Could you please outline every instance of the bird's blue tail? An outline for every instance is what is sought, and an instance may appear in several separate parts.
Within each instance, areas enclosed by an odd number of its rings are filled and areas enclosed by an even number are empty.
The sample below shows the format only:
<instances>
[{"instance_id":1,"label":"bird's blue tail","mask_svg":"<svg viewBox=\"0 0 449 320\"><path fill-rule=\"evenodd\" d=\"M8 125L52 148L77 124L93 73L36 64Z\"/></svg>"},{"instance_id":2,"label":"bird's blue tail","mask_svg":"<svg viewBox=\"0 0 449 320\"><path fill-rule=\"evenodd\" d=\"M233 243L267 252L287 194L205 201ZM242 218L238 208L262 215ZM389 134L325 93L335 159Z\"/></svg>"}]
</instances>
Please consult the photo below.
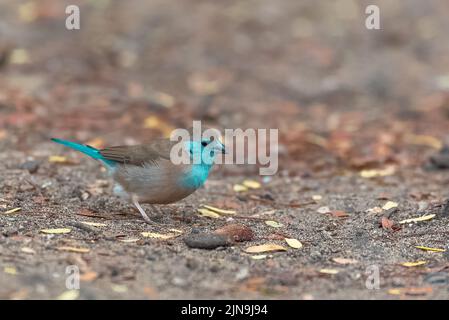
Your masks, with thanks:
<instances>
[{"instance_id":1,"label":"bird's blue tail","mask_svg":"<svg viewBox=\"0 0 449 320\"><path fill-rule=\"evenodd\" d=\"M55 142L63 145L85 154L93 158L99 160L109 167L113 167L115 163L113 161L105 159L101 154L99 150L95 148L88 145L85 145L69 141L56 138L52 138L51 140Z\"/></svg>"}]
</instances>

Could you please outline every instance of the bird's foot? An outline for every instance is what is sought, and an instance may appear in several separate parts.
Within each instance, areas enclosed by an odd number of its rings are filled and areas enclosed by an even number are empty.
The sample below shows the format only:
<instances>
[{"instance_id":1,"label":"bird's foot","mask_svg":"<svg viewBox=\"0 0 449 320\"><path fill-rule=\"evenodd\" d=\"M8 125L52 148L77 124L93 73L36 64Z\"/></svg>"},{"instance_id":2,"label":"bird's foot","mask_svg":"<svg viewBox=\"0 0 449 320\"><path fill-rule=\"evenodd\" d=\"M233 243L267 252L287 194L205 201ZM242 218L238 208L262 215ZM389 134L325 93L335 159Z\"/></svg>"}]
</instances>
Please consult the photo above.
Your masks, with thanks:
<instances>
[{"instance_id":1,"label":"bird's foot","mask_svg":"<svg viewBox=\"0 0 449 320\"><path fill-rule=\"evenodd\" d=\"M133 196L132 199L133 203L136 207L140 213L143 219L149 224L154 224L154 223L148 216L145 211L140 205L137 199L137 197Z\"/></svg>"}]
</instances>

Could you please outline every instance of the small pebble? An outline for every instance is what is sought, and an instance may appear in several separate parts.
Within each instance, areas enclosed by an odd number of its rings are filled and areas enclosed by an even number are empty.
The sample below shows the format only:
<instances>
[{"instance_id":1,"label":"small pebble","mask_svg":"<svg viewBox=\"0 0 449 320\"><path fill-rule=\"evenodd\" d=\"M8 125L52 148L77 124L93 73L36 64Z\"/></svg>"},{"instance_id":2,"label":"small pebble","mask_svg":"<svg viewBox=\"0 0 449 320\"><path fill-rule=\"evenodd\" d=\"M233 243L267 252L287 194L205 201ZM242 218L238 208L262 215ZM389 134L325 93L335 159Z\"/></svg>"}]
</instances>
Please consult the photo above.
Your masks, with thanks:
<instances>
[{"instance_id":1,"label":"small pebble","mask_svg":"<svg viewBox=\"0 0 449 320\"><path fill-rule=\"evenodd\" d=\"M184 238L184 241L187 246L191 248L208 249L216 249L214 248L230 245L230 241L227 236L217 234L209 233L192 233Z\"/></svg>"}]
</instances>

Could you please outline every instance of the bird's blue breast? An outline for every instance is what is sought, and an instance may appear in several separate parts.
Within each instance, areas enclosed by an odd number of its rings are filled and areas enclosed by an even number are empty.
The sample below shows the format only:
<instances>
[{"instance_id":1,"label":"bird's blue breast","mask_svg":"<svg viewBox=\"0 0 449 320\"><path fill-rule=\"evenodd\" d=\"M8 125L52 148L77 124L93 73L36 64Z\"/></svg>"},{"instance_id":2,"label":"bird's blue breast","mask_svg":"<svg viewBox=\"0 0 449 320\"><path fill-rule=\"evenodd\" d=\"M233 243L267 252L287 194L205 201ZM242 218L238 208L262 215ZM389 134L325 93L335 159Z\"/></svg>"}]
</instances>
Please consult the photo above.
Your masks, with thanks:
<instances>
[{"instance_id":1,"label":"bird's blue breast","mask_svg":"<svg viewBox=\"0 0 449 320\"><path fill-rule=\"evenodd\" d=\"M200 187L204 184L208 177L211 166L203 164L198 164L200 165L192 165L191 169L181 178L180 183L183 187L191 189L196 189Z\"/></svg>"}]
</instances>

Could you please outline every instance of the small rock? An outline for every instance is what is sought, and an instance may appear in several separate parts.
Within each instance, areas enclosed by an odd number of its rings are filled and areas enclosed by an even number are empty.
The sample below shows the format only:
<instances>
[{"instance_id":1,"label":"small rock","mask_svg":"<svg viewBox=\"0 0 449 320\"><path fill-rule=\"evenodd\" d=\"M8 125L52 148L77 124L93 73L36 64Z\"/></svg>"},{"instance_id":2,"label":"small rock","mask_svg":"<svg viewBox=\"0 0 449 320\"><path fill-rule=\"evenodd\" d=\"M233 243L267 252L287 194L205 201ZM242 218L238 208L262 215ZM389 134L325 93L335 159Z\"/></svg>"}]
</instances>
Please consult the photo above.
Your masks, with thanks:
<instances>
[{"instance_id":1,"label":"small rock","mask_svg":"<svg viewBox=\"0 0 449 320\"><path fill-rule=\"evenodd\" d=\"M40 166L40 162L35 160L30 160L23 163L18 167L21 169L30 171L28 172L32 174L33 174L37 172Z\"/></svg>"},{"instance_id":2,"label":"small rock","mask_svg":"<svg viewBox=\"0 0 449 320\"><path fill-rule=\"evenodd\" d=\"M443 272L435 272L427 274L424 278L424 282L426 282L433 285L447 285L449 282L449 276L447 273Z\"/></svg>"},{"instance_id":3,"label":"small rock","mask_svg":"<svg viewBox=\"0 0 449 320\"><path fill-rule=\"evenodd\" d=\"M427 209L429 207L429 203L424 201L420 201L419 203L418 201L418 213L424 213Z\"/></svg>"},{"instance_id":4,"label":"small rock","mask_svg":"<svg viewBox=\"0 0 449 320\"><path fill-rule=\"evenodd\" d=\"M223 235L210 233L192 233L184 238L185 244L191 248L208 249L214 249L218 247L230 245L231 241L228 237Z\"/></svg>"},{"instance_id":5,"label":"small rock","mask_svg":"<svg viewBox=\"0 0 449 320\"><path fill-rule=\"evenodd\" d=\"M214 231L215 234L226 236L231 240L237 242L250 241L254 238L254 234L251 228L241 224L230 224L225 226Z\"/></svg>"}]
</instances>

